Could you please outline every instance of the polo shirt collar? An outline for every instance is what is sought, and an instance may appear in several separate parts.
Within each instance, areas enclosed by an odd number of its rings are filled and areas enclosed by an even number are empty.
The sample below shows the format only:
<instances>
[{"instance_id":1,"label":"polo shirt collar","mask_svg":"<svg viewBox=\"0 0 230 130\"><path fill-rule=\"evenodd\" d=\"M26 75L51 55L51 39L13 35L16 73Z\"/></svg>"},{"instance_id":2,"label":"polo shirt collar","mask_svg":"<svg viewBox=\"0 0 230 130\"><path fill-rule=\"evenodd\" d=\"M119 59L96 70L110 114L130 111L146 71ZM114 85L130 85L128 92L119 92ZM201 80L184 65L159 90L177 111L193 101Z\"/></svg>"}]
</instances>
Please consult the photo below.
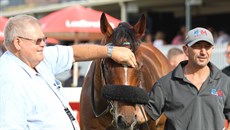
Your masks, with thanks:
<instances>
[{"instance_id":1,"label":"polo shirt collar","mask_svg":"<svg viewBox=\"0 0 230 130\"><path fill-rule=\"evenodd\" d=\"M179 62L181 63L174 69L172 73L173 77L182 79L184 78L183 67L188 63L187 59L186 61ZM213 63L209 62L208 65L211 70L210 78L211 80L215 80L220 78L221 72Z\"/></svg>"}]
</instances>

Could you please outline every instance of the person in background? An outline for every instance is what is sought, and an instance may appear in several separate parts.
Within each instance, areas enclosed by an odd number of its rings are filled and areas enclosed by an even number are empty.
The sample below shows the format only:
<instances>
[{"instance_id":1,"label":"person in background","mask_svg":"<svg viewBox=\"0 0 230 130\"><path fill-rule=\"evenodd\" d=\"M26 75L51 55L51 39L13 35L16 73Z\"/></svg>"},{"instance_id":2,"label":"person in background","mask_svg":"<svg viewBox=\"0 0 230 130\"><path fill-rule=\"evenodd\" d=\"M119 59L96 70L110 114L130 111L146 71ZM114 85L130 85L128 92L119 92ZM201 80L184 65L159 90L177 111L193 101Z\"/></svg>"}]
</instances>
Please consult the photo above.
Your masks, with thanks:
<instances>
[{"instance_id":1,"label":"person in background","mask_svg":"<svg viewBox=\"0 0 230 130\"><path fill-rule=\"evenodd\" d=\"M73 83L73 78L74 72L73 74L74 68L72 65L70 72L71 76L67 79L64 81L64 87L82 87L83 83L85 77L82 75L81 76L81 72L79 71L81 71L81 67L79 65L78 70L78 79L77 86L74 86Z\"/></svg>"},{"instance_id":2,"label":"person in background","mask_svg":"<svg viewBox=\"0 0 230 130\"><path fill-rule=\"evenodd\" d=\"M228 43L229 41L230 43L230 38L229 34L227 34L224 30L220 30L218 34L218 36L216 40L216 44L220 44L219 45Z\"/></svg>"},{"instance_id":3,"label":"person in background","mask_svg":"<svg viewBox=\"0 0 230 130\"><path fill-rule=\"evenodd\" d=\"M143 38L143 41L146 43L152 44L152 37L151 33L146 33Z\"/></svg>"},{"instance_id":4,"label":"person in background","mask_svg":"<svg viewBox=\"0 0 230 130\"><path fill-rule=\"evenodd\" d=\"M227 45L227 47L225 53L226 58L227 62L229 65L222 70L222 72L229 76L230 76L230 41Z\"/></svg>"},{"instance_id":5,"label":"person in background","mask_svg":"<svg viewBox=\"0 0 230 130\"><path fill-rule=\"evenodd\" d=\"M118 63L130 65L131 67L135 67L137 65L135 57L130 49L123 47L103 46L90 44L67 46L61 46L61 45L46 47L45 43L46 39L39 22L36 18L28 15L17 15L9 19L5 27L4 32L5 39L4 44L7 50L0 58L0 129L9 130L13 129L18 130L79 130L79 125L73 115L69 103L62 94L62 86L59 80L54 77L57 74L71 69L72 63L78 61L93 60L99 58L111 58Z\"/></svg>"},{"instance_id":6,"label":"person in background","mask_svg":"<svg viewBox=\"0 0 230 130\"><path fill-rule=\"evenodd\" d=\"M159 79L154 85L149 93L149 103L145 106L145 110L153 120L157 120L163 112L167 118L165 126L165 130L223 130L225 129L230 130L230 128L225 128L225 117L229 122L230 118L230 81L228 76L224 74L213 64L210 61L214 47L214 41L211 32L204 28L198 27L191 30L187 33L186 39L186 43L183 47L184 52L188 58L188 60L181 62L173 71Z\"/></svg>"},{"instance_id":7,"label":"person in background","mask_svg":"<svg viewBox=\"0 0 230 130\"><path fill-rule=\"evenodd\" d=\"M179 31L178 34L174 37L172 41L172 45L183 45L185 42L186 28L185 26L181 26Z\"/></svg>"},{"instance_id":8,"label":"person in background","mask_svg":"<svg viewBox=\"0 0 230 130\"><path fill-rule=\"evenodd\" d=\"M166 42L165 38L165 36L164 32L160 31L159 31L157 32L156 33L155 38L153 42L153 46L157 47L155 48L160 48L168 43Z\"/></svg>"},{"instance_id":9,"label":"person in background","mask_svg":"<svg viewBox=\"0 0 230 130\"><path fill-rule=\"evenodd\" d=\"M167 55L168 61L169 59L170 64L172 67L172 69L176 68L177 65L182 61L187 60L187 57L181 49L174 47L170 49L169 50Z\"/></svg>"}]
</instances>

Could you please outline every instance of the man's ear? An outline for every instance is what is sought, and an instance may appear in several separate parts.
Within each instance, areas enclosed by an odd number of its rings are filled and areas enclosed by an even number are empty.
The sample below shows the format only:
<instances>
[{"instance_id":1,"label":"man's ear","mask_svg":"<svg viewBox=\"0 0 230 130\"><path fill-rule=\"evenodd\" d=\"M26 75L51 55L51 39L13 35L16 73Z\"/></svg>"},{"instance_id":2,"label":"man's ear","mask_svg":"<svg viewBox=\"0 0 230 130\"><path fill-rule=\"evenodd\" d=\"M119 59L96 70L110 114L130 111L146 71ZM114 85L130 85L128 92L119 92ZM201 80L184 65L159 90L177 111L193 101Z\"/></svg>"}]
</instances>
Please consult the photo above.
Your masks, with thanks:
<instances>
[{"instance_id":1,"label":"man's ear","mask_svg":"<svg viewBox=\"0 0 230 130\"><path fill-rule=\"evenodd\" d=\"M183 50L185 55L188 56L188 46L187 45L183 45Z\"/></svg>"},{"instance_id":2,"label":"man's ear","mask_svg":"<svg viewBox=\"0 0 230 130\"><path fill-rule=\"evenodd\" d=\"M21 48L20 44L21 46L21 39L17 37L15 37L13 41L14 48L17 50L20 50Z\"/></svg>"}]
</instances>

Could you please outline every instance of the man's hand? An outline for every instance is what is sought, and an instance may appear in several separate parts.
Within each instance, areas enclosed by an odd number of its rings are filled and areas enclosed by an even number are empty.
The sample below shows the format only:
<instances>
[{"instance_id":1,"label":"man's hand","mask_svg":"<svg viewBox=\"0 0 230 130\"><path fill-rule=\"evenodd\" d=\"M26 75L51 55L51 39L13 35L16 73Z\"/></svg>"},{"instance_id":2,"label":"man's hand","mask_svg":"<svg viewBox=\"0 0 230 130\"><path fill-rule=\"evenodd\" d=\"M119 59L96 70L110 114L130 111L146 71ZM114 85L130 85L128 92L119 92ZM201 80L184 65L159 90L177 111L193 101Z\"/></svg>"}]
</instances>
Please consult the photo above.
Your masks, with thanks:
<instances>
[{"instance_id":1,"label":"man's hand","mask_svg":"<svg viewBox=\"0 0 230 130\"><path fill-rule=\"evenodd\" d=\"M112 59L117 62L121 64L123 64L128 65L132 67L136 67L137 66L136 59L132 51L128 48L124 47L120 47L114 46L111 52L112 55L111 56Z\"/></svg>"}]
</instances>

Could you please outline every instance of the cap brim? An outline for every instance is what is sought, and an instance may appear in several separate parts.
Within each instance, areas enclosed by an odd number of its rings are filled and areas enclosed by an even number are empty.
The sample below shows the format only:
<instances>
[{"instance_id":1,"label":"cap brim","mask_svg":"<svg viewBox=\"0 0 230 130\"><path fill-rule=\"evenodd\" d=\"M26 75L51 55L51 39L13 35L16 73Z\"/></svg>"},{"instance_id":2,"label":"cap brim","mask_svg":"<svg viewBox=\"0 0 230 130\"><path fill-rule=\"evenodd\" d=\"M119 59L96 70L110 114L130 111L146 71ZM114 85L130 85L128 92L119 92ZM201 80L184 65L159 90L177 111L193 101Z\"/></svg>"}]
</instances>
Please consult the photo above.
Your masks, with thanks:
<instances>
[{"instance_id":1,"label":"cap brim","mask_svg":"<svg viewBox=\"0 0 230 130\"><path fill-rule=\"evenodd\" d=\"M210 43L212 45L214 45L212 41L205 39L197 39L193 41L187 44L187 45L191 47L193 45L198 42L203 41Z\"/></svg>"}]
</instances>

